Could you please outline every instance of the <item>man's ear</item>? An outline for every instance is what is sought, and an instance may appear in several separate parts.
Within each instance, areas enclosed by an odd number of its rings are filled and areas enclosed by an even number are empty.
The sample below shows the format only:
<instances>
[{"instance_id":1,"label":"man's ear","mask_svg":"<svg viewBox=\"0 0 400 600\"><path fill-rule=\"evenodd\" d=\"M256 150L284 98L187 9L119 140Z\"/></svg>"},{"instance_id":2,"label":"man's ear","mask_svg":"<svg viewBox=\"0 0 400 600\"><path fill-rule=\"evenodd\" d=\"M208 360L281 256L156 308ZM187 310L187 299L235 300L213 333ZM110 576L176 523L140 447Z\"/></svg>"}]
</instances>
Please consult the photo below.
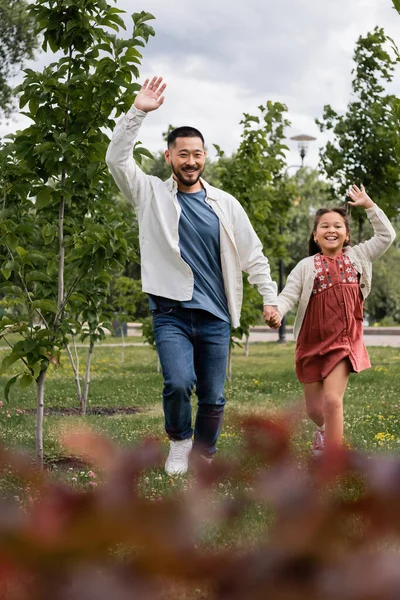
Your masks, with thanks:
<instances>
[{"instance_id":1,"label":"man's ear","mask_svg":"<svg viewBox=\"0 0 400 600\"><path fill-rule=\"evenodd\" d=\"M167 149L166 151L165 149L164 155L166 163L169 165L171 164L171 155L169 149Z\"/></svg>"}]
</instances>

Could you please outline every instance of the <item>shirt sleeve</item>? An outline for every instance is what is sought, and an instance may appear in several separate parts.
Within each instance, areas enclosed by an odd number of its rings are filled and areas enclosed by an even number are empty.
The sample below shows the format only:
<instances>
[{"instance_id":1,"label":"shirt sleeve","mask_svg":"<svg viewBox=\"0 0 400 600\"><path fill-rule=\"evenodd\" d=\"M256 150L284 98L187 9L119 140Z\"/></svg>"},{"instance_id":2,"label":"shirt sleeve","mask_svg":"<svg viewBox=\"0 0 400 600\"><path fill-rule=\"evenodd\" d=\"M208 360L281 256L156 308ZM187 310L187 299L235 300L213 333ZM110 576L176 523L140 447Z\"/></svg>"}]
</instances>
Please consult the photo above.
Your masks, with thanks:
<instances>
[{"instance_id":1,"label":"shirt sleeve","mask_svg":"<svg viewBox=\"0 0 400 600\"><path fill-rule=\"evenodd\" d=\"M389 220L382 209L375 205L374 206L366 210L366 214L373 228L374 232L373 237L368 240L353 247L353 251L361 253L371 262L379 258L390 246L396 237L396 233Z\"/></svg>"},{"instance_id":2,"label":"shirt sleeve","mask_svg":"<svg viewBox=\"0 0 400 600\"><path fill-rule=\"evenodd\" d=\"M134 145L137 138L140 127L147 113L139 110L132 106L130 110L121 118L113 132L111 140L106 153L106 163L118 187L122 193L133 205L136 208L151 197L151 189L150 176L146 175L135 162L133 156Z\"/></svg>"},{"instance_id":3,"label":"shirt sleeve","mask_svg":"<svg viewBox=\"0 0 400 600\"><path fill-rule=\"evenodd\" d=\"M234 199L235 205L234 236L240 260L241 270L247 273L250 284L255 285L262 296L264 305L277 306L277 284L273 281L271 277L269 261L263 253L263 247L245 211L238 201Z\"/></svg>"}]
</instances>

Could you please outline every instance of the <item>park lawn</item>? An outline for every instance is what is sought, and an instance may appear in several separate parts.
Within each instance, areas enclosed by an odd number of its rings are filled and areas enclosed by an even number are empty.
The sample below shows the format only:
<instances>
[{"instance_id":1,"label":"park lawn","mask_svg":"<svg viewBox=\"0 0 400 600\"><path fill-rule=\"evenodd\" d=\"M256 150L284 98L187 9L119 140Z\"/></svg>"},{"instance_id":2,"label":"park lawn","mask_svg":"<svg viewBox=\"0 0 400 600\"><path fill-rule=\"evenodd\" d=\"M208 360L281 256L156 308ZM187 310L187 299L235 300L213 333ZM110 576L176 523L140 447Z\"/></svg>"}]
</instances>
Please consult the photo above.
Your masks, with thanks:
<instances>
[{"instance_id":1,"label":"park lawn","mask_svg":"<svg viewBox=\"0 0 400 600\"><path fill-rule=\"evenodd\" d=\"M59 368L50 367L46 385L45 404L48 409L59 409L61 413L46 415L44 436L46 463L58 476L75 486L93 486L101 475L76 462L65 462L65 453L58 441L59 431L67 431L83 423L109 436L120 445L134 445L150 435L161 439L167 453L168 442L164 432L161 402L162 376L157 372L156 352L148 346L110 347L97 346L93 357L89 408L110 409L137 408L135 414L91 415L63 415L61 411L78 407L74 381L68 358L64 357ZM239 459L241 450L241 426L237 416L251 414L275 414L295 405L302 406L302 389L294 374L294 344L261 343L250 346L250 356L246 358L241 347L233 350L233 377L226 387L227 404L224 424L219 443L219 456ZM376 347L370 349L372 369L351 377L345 401L345 439L352 447L372 452L394 452L400 447L400 349ZM35 440L34 387L22 390L15 386L12 391L10 402L0 407L0 436L6 447L26 449L34 456ZM205 534L204 541L208 546L233 546L246 540L250 544L256 543L268 530L273 516L262 506L255 505L245 513L236 527L226 531L211 527ZM158 499L168 495L176 489L190 485L190 478L169 478L160 467L146 473L142 480L143 494L152 499ZM302 411L293 439L294 450L301 460L308 457L314 429ZM227 478L220 484L219 495L233 498L242 485ZM350 483L344 494L357 495L358 486ZM80 347L79 352L82 371L86 350ZM3 376L0 383L3 389L8 377ZM11 486L10 491L18 495L20 491ZM7 489L3 479L3 492Z\"/></svg>"},{"instance_id":2,"label":"park lawn","mask_svg":"<svg viewBox=\"0 0 400 600\"><path fill-rule=\"evenodd\" d=\"M110 436L120 444L137 443L147 436L154 435L165 441L161 401L162 377L158 371L155 351L148 346L108 347L97 346L93 357L89 399L89 409L96 407L104 409L136 408L138 413L128 414L75 416L49 415L45 417L45 455L49 461L62 453L57 441L57 431L83 421ZM250 357L245 357L242 347L233 350L233 376L226 386L227 402L224 425L219 444L219 454L232 456L240 434L236 415L251 413L268 414L285 409L297 403L302 406L302 389L295 376L293 365L294 359L294 344L261 343L250 346ZM360 374L352 374L345 399L345 437L352 447L369 451L393 451L400 447L400 349L388 347L369 348L372 368ZM0 436L6 446L23 448L34 453L34 425L35 391L33 386L21 391L16 384L12 390L9 404L4 401L0 414ZM59 368L50 367L46 383L45 406L50 409L70 409L78 406L73 375L68 359L64 355ZM303 413L293 441L300 453L308 452L314 429ZM81 367L83 372L86 348L79 348ZM1 376L0 381L0 399L8 377Z\"/></svg>"}]
</instances>

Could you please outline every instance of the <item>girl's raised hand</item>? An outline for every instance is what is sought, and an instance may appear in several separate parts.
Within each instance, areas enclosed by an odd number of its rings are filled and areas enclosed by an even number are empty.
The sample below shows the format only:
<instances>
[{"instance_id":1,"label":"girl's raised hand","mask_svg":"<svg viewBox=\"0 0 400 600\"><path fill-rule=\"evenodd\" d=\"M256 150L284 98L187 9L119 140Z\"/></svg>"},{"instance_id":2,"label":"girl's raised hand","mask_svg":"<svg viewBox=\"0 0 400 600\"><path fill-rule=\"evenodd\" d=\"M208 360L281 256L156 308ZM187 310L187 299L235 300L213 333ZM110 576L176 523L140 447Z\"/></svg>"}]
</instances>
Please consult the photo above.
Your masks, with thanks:
<instances>
[{"instance_id":1,"label":"girl's raised hand","mask_svg":"<svg viewBox=\"0 0 400 600\"><path fill-rule=\"evenodd\" d=\"M152 80L146 79L142 87L138 93L134 102L136 108L145 112L150 112L159 108L164 101L163 93L166 87L166 83L163 83L162 77L154 76Z\"/></svg>"},{"instance_id":2,"label":"girl's raised hand","mask_svg":"<svg viewBox=\"0 0 400 600\"><path fill-rule=\"evenodd\" d=\"M361 206L365 208L371 208L374 204L371 198L367 194L363 185L361 183L361 189L354 185L350 186L346 194L351 198L352 201L348 200L348 204L355 206Z\"/></svg>"}]
</instances>

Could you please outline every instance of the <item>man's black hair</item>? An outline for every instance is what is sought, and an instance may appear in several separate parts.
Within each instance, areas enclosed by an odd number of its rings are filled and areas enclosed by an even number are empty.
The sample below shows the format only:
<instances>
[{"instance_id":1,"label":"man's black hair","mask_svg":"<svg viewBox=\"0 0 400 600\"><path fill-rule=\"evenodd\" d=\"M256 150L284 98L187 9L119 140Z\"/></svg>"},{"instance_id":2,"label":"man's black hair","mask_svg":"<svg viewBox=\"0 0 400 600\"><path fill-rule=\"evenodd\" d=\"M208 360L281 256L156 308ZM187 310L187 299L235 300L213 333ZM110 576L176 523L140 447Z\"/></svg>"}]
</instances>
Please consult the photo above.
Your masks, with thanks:
<instances>
[{"instance_id":1,"label":"man's black hair","mask_svg":"<svg viewBox=\"0 0 400 600\"><path fill-rule=\"evenodd\" d=\"M197 137L201 139L203 146L205 145L204 138L200 131L193 127L189 126L182 126L175 129L170 132L167 138L167 143L168 147L174 145L177 138L180 137L185 138L189 137L193 138Z\"/></svg>"}]
</instances>

